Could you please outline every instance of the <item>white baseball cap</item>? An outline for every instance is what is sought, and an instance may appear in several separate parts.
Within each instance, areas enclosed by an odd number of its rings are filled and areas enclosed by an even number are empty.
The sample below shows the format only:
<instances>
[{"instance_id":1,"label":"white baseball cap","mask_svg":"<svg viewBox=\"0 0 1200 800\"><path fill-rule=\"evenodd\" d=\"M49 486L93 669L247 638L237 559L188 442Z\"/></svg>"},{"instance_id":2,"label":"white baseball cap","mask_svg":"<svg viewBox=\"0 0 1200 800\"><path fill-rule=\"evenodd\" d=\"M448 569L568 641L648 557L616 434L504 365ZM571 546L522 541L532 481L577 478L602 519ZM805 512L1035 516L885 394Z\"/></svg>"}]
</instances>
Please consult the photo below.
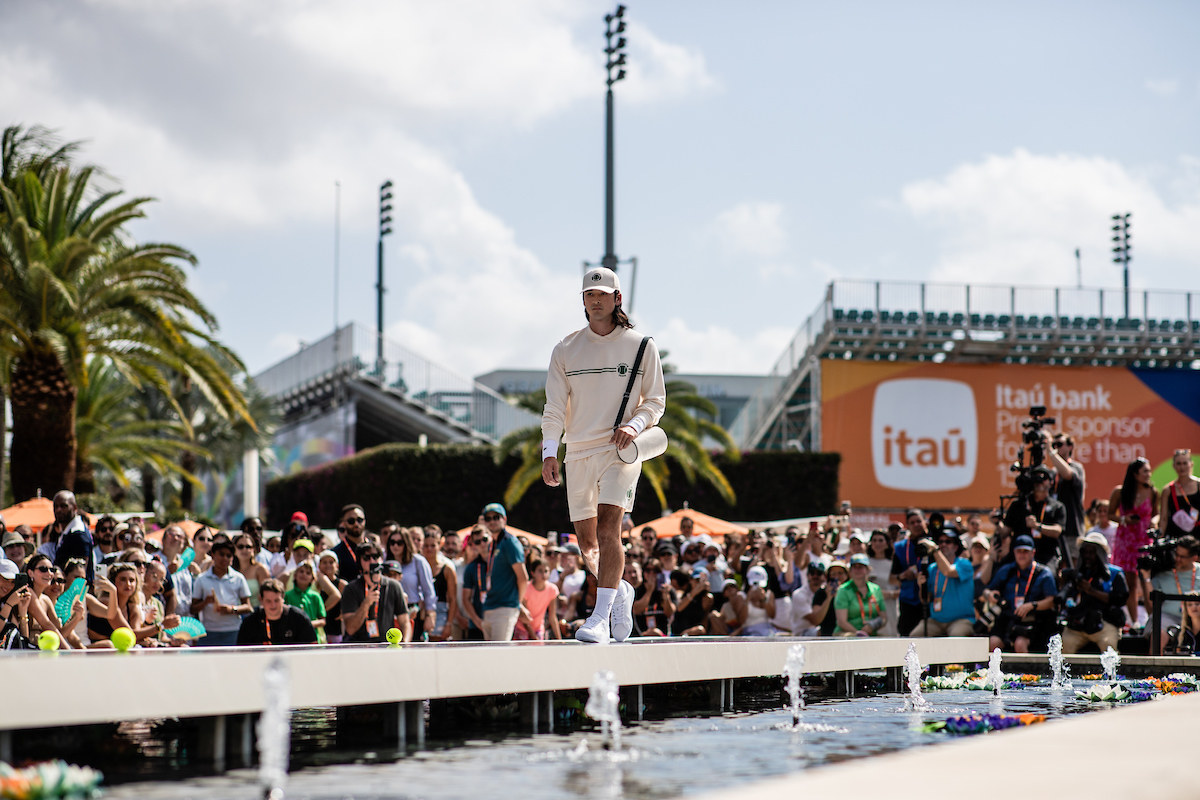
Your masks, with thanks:
<instances>
[{"instance_id":1,"label":"white baseball cap","mask_svg":"<svg viewBox=\"0 0 1200 800\"><path fill-rule=\"evenodd\" d=\"M607 293L620 292L619 278L613 270L603 267L596 267L589 270L584 274L581 291L596 289Z\"/></svg>"},{"instance_id":2,"label":"white baseball cap","mask_svg":"<svg viewBox=\"0 0 1200 800\"><path fill-rule=\"evenodd\" d=\"M766 587L768 583L768 573L764 567L756 565L748 570L747 575L747 581L750 586Z\"/></svg>"},{"instance_id":3,"label":"white baseball cap","mask_svg":"<svg viewBox=\"0 0 1200 800\"><path fill-rule=\"evenodd\" d=\"M13 579L19 574L20 570L14 562L5 558L0 558L0 576L9 580Z\"/></svg>"}]
</instances>

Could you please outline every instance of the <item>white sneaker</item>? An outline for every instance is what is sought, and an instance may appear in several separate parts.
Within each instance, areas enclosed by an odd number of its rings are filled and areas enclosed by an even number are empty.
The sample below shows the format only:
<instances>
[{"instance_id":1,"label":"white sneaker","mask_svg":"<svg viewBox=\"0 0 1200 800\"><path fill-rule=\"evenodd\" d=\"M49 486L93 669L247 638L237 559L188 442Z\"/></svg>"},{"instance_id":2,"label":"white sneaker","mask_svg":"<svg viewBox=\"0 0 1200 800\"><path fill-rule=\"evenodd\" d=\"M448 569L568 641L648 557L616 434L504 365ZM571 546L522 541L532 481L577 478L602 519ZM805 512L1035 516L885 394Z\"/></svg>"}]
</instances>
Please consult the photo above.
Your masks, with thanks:
<instances>
[{"instance_id":1,"label":"white sneaker","mask_svg":"<svg viewBox=\"0 0 1200 800\"><path fill-rule=\"evenodd\" d=\"M578 629L575 635L576 639L583 642L602 644L606 644L610 641L609 624L608 620L593 615Z\"/></svg>"},{"instance_id":2,"label":"white sneaker","mask_svg":"<svg viewBox=\"0 0 1200 800\"><path fill-rule=\"evenodd\" d=\"M623 642L631 635L633 628L633 606L635 591L631 584L622 579L619 584L617 594L612 607L610 627L613 639L618 642Z\"/></svg>"}]
</instances>

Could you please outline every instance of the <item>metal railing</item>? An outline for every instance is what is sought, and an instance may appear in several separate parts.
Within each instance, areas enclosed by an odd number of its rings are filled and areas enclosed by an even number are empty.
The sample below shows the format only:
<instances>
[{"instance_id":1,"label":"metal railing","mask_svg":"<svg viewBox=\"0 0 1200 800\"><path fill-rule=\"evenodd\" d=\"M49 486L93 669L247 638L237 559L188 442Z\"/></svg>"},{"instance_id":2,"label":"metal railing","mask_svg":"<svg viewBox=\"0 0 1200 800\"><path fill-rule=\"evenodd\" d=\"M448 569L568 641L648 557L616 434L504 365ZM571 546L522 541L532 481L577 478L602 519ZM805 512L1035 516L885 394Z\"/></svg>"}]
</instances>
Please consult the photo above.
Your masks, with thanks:
<instances>
[{"instance_id":1,"label":"metal railing","mask_svg":"<svg viewBox=\"0 0 1200 800\"><path fill-rule=\"evenodd\" d=\"M350 323L265 370L254 378L257 384L270 397L281 397L315 383L338 377L367 379L403 396L405 400L452 419L490 440L498 440L515 429L540 424L540 418L526 410L509 404L503 396L489 388L427 359L384 337L383 342L383 361L377 362L379 334L359 323Z\"/></svg>"}]
</instances>

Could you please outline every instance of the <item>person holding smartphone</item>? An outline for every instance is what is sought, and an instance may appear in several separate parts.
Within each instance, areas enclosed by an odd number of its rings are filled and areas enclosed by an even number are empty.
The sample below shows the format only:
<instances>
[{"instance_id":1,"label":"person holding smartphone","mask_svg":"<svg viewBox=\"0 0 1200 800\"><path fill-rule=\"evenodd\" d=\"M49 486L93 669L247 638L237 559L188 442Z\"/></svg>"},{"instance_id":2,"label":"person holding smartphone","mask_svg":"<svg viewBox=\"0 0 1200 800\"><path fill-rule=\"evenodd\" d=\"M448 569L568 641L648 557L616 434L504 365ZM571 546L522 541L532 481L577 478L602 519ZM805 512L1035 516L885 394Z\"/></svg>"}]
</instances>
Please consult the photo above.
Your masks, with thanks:
<instances>
[{"instance_id":1,"label":"person holding smartphone","mask_svg":"<svg viewBox=\"0 0 1200 800\"><path fill-rule=\"evenodd\" d=\"M360 643L379 643L384 641L389 628L395 627L403 632L403 641L412 641L412 623L409 615L407 599L400 582L382 575L383 550L369 541L359 545L356 552L359 577L345 585L341 600L344 641Z\"/></svg>"},{"instance_id":2,"label":"person holding smartphone","mask_svg":"<svg viewBox=\"0 0 1200 800\"><path fill-rule=\"evenodd\" d=\"M29 643L30 628L28 611L33 598L28 578L13 561L0 557L0 627L0 649L28 649L33 646Z\"/></svg>"}]
</instances>

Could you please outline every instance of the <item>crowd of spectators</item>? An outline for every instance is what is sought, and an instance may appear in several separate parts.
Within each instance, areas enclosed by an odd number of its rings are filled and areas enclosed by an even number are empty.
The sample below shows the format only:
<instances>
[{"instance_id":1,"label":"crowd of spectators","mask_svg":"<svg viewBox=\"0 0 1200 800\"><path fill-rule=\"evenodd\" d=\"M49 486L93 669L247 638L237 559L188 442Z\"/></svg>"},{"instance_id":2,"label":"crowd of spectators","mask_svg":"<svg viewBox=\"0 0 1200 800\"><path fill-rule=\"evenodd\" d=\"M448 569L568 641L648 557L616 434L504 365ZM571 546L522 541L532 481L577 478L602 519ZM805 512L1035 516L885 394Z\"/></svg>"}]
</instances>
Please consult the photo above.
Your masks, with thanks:
<instances>
[{"instance_id":1,"label":"crowd of spectators","mask_svg":"<svg viewBox=\"0 0 1200 800\"><path fill-rule=\"evenodd\" d=\"M1200 630L1199 544L1194 534L1200 490L1188 450L1175 453L1176 479L1159 494L1144 458L1129 464L1123 484L1087 505L1084 469L1071 459L1071 437L1057 436L1048 444L1047 462L1032 471L1032 491L1001 514L960 516L909 508L903 522L867 532L852 527L849 513L812 520L803 526L713 537L698 532L685 514L676 536L660 537L651 523L636 530L628 516L624 522L625 578L634 588L634 636L706 636L987 636L991 646L1023 652L1044 649L1051 635L1062 633L1064 652L1119 646L1121 637L1144 634L1153 590L1197 598L1165 601L1161 608L1163 648L1193 653ZM267 534L259 518L246 519L235 533L201 527L190 536L178 525L149 531L140 520L82 515L69 491L54 496L54 522L38 535L24 525L3 533L0 566L0 616L4 648L28 646L44 631L56 632L64 648L112 648L114 631L127 627L140 647L379 643L395 628L404 641L568 639L596 604L597 580L587 570L574 537L551 535L546 544L509 533L505 508L488 504L465 535L433 525L416 528L385 519L373 533L364 508L354 503L343 508L334 530L323 530L298 511L279 534ZM1139 550L1160 527L1174 546L1158 569L1138 565ZM64 611L56 601L78 578L87 587ZM202 622L205 635L190 639L180 634L186 617Z\"/></svg>"}]
</instances>

